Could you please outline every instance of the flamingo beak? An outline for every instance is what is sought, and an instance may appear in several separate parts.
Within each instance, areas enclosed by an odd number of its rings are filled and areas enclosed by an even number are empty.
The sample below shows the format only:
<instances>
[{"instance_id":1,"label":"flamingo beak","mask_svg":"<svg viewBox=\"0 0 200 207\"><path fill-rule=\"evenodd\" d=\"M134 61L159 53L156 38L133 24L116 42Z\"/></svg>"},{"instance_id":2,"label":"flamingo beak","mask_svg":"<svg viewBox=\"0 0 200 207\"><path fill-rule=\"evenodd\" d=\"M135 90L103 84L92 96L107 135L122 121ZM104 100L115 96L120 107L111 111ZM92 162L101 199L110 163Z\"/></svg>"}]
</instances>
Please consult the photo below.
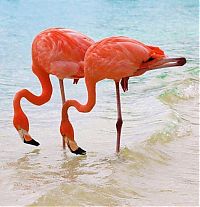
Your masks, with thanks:
<instances>
[{"instance_id":1,"label":"flamingo beak","mask_svg":"<svg viewBox=\"0 0 200 207\"><path fill-rule=\"evenodd\" d=\"M23 129L19 129L18 132L20 136L24 143L36 146L37 146L41 145L35 140L31 137L27 131Z\"/></svg>"},{"instance_id":2,"label":"flamingo beak","mask_svg":"<svg viewBox=\"0 0 200 207\"><path fill-rule=\"evenodd\" d=\"M186 59L183 57L179 57L181 58L164 58L157 61L152 61L152 64L149 63L148 68L150 70L156 69L169 67L182 66L186 63Z\"/></svg>"}]
</instances>

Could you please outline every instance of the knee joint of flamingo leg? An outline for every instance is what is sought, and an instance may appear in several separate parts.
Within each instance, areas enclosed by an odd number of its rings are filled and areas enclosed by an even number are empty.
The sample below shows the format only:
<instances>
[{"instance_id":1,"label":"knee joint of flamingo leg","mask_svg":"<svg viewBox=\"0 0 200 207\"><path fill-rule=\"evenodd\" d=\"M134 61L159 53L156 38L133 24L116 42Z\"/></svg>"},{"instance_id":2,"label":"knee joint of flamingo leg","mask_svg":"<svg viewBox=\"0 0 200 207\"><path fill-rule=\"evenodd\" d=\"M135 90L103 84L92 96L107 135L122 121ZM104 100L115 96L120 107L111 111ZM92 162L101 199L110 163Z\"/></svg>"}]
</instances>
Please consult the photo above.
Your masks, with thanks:
<instances>
[{"instance_id":1,"label":"knee joint of flamingo leg","mask_svg":"<svg viewBox=\"0 0 200 207\"><path fill-rule=\"evenodd\" d=\"M118 119L116 124L116 128L119 129L121 129L123 122L123 120L122 119Z\"/></svg>"}]
</instances>

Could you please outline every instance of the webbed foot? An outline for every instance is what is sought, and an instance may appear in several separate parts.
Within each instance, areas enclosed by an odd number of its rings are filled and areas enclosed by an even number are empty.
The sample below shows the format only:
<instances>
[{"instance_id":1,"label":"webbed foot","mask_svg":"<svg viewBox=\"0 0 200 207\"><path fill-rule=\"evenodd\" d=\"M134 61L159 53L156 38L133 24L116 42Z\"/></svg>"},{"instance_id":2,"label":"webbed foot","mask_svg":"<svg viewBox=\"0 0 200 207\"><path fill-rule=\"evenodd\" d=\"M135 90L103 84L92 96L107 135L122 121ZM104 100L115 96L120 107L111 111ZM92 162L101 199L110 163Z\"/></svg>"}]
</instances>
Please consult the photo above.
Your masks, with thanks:
<instances>
[{"instance_id":1,"label":"webbed foot","mask_svg":"<svg viewBox=\"0 0 200 207\"><path fill-rule=\"evenodd\" d=\"M124 92L128 91L128 83L129 77L124 77L126 78L122 78L121 82L121 86Z\"/></svg>"},{"instance_id":2,"label":"webbed foot","mask_svg":"<svg viewBox=\"0 0 200 207\"><path fill-rule=\"evenodd\" d=\"M80 79L74 79L73 84L77 84L79 80Z\"/></svg>"}]
</instances>

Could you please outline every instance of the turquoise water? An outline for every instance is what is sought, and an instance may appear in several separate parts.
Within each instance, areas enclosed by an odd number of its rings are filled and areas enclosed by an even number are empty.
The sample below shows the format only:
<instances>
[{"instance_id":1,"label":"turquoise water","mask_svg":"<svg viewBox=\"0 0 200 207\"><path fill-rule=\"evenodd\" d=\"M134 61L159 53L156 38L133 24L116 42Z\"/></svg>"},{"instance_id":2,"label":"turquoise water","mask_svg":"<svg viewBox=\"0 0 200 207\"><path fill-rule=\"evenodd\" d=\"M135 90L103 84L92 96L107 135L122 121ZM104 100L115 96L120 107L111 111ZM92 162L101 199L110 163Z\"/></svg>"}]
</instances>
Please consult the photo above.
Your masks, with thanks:
<instances>
[{"instance_id":1,"label":"turquoise water","mask_svg":"<svg viewBox=\"0 0 200 207\"><path fill-rule=\"evenodd\" d=\"M199 68L198 55L198 1L187 0L165 1L110 0L52 1L0 0L0 144L1 148L0 155L0 205L90 205L132 205L177 205L191 206L198 205L198 138L199 134L198 99L199 88L198 83ZM35 35L48 27L63 27L77 30L96 40L115 35L124 35L137 39L146 43L159 46L170 56L176 57L183 56L187 58L187 64L180 68L166 69L149 72L142 76L130 79L129 91L122 94L122 109L124 121L122 135L122 151L117 157L115 150L116 133L115 129L116 115L115 90L113 81L105 80L99 83L97 87L97 103L93 111L87 114L81 114L72 109L70 115L75 128L76 138L81 147L87 150L87 156L77 157L70 154L68 150L63 151L59 130L61 107L61 102L58 81L55 77L51 77L54 89L53 96L50 102L40 107L35 106L23 100L22 105L30 120L31 127L30 134L41 143L39 148L24 145L12 125L12 100L15 92L23 88L27 88L36 94L40 93L41 89L38 81L31 71L31 43ZM83 103L86 99L86 90L82 79L77 86L72 85L72 80L65 80L66 98L75 98Z\"/></svg>"}]
</instances>

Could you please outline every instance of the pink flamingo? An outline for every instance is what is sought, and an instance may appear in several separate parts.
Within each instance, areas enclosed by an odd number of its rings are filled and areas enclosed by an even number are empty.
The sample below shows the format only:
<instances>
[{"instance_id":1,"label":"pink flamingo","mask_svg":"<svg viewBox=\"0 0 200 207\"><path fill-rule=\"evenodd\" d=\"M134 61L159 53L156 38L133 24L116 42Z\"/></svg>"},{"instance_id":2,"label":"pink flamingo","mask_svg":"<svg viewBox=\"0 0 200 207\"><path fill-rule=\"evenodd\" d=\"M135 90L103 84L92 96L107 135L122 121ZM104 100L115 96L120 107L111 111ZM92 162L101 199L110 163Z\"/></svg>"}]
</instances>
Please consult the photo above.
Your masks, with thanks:
<instances>
[{"instance_id":1,"label":"pink flamingo","mask_svg":"<svg viewBox=\"0 0 200 207\"><path fill-rule=\"evenodd\" d=\"M41 95L37 96L33 94L26 89L24 89L16 93L13 103L14 109L14 114L13 123L24 143L33 145L37 146L40 144L32 138L28 132L29 130L29 122L27 117L23 111L21 107L20 102L23 97L27 99L30 102L36 105L42 105L49 101L51 97L52 93L52 85L49 76L54 75L58 77L59 81L62 100L63 104L65 103L65 97L64 90L63 79L66 78L74 79L74 83L76 84L80 78L84 78L84 73L83 62L85 54L87 50L94 42L93 40L86 36L78 32L69 29L57 28L50 28L38 34L35 38L32 45L32 69L33 73L37 76L40 82L42 87L42 91ZM76 151L74 151L70 148L71 151L76 154L78 152L84 154L84 152L81 148ZM63 138L63 148L65 148L65 141Z\"/></svg>"},{"instance_id":2,"label":"pink flamingo","mask_svg":"<svg viewBox=\"0 0 200 207\"><path fill-rule=\"evenodd\" d=\"M91 111L95 104L96 100L96 83L104 79L111 79L115 81L116 88L117 106L118 117L116 125L117 131L117 139L116 152L119 152L120 148L120 140L122 124L123 122L121 112L120 96L119 83L121 79L121 85L124 91L128 90L128 81L129 77L139 76L150 70L168 67L181 66L186 63L186 58L168 58L165 54L160 48L153 46L149 46L144 44L140 42L127 37L120 37L112 37L104 39L92 45L87 51L84 59L84 63L85 79L88 95L88 99L86 104L84 106L75 100L69 100L63 105L62 112L62 119L60 129L62 135L69 145L73 147L73 151L79 148L74 139L74 131L67 114L69 107L73 106L80 112L87 112Z\"/></svg>"}]
</instances>

